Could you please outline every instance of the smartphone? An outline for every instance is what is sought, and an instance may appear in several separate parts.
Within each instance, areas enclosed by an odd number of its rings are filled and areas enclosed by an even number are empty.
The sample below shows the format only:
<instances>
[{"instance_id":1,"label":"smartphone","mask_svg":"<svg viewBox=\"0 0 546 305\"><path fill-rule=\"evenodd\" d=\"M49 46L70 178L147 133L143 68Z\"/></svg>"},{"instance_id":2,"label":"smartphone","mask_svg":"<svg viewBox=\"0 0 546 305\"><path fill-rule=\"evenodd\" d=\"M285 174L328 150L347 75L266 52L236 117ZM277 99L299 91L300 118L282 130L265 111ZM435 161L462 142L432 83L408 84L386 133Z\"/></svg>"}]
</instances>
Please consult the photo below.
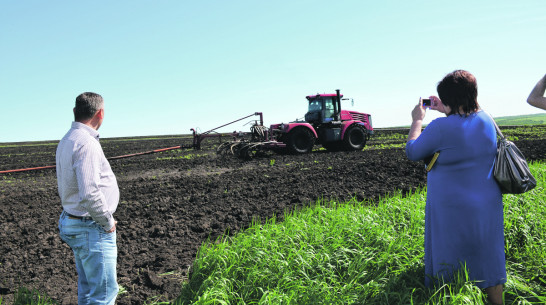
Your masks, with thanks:
<instances>
[{"instance_id":1,"label":"smartphone","mask_svg":"<svg viewBox=\"0 0 546 305\"><path fill-rule=\"evenodd\" d=\"M425 107L430 107L431 105L431 100L429 99L422 99L422 105Z\"/></svg>"}]
</instances>

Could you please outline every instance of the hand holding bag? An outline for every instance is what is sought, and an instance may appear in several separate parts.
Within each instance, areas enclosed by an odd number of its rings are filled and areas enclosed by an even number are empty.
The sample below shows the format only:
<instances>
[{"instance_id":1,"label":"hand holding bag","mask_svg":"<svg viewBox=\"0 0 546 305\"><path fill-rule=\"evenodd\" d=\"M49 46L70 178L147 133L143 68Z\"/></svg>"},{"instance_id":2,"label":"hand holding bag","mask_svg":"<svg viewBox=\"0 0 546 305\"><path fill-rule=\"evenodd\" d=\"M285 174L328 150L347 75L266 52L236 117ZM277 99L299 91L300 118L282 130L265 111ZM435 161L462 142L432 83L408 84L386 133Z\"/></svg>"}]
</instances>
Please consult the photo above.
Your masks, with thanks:
<instances>
[{"instance_id":1,"label":"hand holding bag","mask_svg":"<svg viewBox=\"0 0 546 305\"><path fill-rule=\"evenodd\" d=\"M496 128L497 134L500 138L497 143L497 154L494 166L494 176L500 187L503 194L520 194L528 191L532 189L536 186L536 180L531 173L527 163L523 155L514 143L506 139L493 119Z\"/></svg>"}]
</instances>

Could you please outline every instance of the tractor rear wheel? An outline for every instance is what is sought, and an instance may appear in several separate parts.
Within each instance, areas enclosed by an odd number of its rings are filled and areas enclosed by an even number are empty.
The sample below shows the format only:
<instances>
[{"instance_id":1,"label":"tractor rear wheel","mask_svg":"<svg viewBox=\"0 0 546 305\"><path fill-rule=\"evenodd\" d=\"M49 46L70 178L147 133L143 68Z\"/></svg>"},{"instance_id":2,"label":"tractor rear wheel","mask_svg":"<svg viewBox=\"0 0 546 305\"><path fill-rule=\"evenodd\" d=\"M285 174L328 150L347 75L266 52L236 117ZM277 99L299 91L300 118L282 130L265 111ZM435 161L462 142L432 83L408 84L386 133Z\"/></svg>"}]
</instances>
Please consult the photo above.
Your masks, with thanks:
<instances>
[{"instance_id":1,"label":"tractor rear wheel","mask_svg":"<svg viewBox=\"0 0 546 305\"><path fill-rule=\"evenodd\" d=\"M354 151L361 150L364 148L367 139L365 129L360 125L353 125L346 130L343 141L345 149L348 151Z\"/></svg>"},{"instance_id":2,"label":"tractor rear wheel","mask_svg":"<svg viewBox=\"0 0 546 305\"><path fill-rule=\"evenodd\" d=\"M310 130L304 127L299 127L301 128L296 128L291 131L287 134L286 140L286 144L289 152L295 154L300 154L309 153L312 149L314 145L314 137Z\"/></svg>"}]
</instances>

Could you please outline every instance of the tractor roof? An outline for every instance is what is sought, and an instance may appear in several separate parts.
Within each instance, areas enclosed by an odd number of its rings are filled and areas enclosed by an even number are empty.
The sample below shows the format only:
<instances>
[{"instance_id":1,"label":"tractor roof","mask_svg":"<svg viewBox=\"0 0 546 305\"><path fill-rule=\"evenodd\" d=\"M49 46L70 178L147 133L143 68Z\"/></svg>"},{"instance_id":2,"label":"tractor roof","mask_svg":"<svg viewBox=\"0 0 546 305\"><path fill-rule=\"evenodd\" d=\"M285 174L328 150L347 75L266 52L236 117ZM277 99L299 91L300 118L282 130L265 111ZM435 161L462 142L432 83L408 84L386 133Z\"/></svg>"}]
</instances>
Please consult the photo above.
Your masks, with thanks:
<instances>
[{"instance_id":1,"label":"tractor roof","mask_svg":"<svg viewBox=\"0 0 546 305\"><path fill-rule=\"evenodd\" d=\"M319 97L335 97L338 95L336 94L318 94L314 95L310 95L305 97L309 100L310 99L311 99ZM341 95L340 93L340 98L343 97L342 93Z\"/></svg>"}]
</instances>

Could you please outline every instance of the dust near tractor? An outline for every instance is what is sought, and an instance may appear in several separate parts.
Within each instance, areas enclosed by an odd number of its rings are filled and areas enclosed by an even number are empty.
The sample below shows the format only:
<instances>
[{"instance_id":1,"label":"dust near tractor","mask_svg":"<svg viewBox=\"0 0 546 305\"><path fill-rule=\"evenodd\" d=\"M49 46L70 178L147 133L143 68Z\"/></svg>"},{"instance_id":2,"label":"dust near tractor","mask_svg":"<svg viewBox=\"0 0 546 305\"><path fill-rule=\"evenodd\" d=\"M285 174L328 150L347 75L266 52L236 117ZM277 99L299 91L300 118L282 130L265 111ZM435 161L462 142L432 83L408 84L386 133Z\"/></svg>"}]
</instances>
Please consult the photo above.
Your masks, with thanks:
<instances>
[{"instance_id":1,"label":"dust near tractor","mask_svg":"<svg viewBox=\"0 0 546 305\"><path fill-rule=\"evenodd\" d=\"M319 144L329 151L349 151L362 150L366 143L373 133L372 123L370 114L355 111L343 110L340 101L345 100L338 90L333 94L319 94L307 96L308 106L308 112L304 115L304 120L287 123L273 124L268 128L263 125L263 114L258 112L199 134L193 128L193 144L184 148L200 149L201 141L209 137L231 136L234 140L220 144L216 152L221 155L227 155L232 154L240 158L247 159L267 150L297 154L310 153L315 145ZM259 116L259 120L255 120L248 133L239 132L227 133L214 133L215 130L253 116Z\"/></svg>"}]
</instances>

